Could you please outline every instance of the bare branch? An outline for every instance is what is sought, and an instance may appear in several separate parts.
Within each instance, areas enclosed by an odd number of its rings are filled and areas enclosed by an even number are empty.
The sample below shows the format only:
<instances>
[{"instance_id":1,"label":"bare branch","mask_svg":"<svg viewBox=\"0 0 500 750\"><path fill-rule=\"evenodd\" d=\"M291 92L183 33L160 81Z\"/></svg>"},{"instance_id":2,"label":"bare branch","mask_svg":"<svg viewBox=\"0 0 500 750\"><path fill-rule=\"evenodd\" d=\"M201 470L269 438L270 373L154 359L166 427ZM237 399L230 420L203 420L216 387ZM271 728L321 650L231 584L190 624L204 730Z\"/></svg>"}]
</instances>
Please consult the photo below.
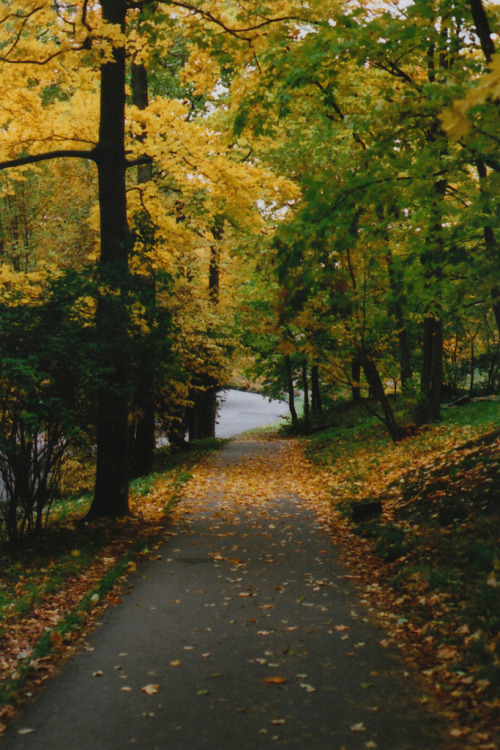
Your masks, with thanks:
<instances>
[{"instance_id":1,"label":"bare branch","mask_svg":"<svg viewBox=\"0 0 500 750\"><path fill-rule=\"evenodd\" d=\"M135 159L126 161L126 166L127 168L136 166L140 166L154 163L153 162L153 158L149 156L145 155Z\"/></svg>"}]
</instances>

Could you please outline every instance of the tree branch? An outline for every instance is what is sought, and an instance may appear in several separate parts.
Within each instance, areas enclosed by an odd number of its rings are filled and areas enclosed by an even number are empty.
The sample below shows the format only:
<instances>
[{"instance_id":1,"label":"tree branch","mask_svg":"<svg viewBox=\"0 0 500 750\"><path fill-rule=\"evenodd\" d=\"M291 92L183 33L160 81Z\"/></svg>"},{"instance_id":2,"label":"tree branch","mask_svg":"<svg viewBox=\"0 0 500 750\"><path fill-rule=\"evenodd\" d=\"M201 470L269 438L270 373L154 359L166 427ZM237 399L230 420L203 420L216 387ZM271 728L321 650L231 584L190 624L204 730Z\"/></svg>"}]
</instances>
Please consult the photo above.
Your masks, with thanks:
<instances>
[{"instance_id":1,"label":"tree branch","mask_svg":"<svg viewBox=\"0 0 500 750\"><path fill-rule=\"evenodd\" d=\"M163 4L182 8L191 12L218 26L231 35L248 42L252 41L253 38L242 36L249 32L256 31L271 24L291 20L296 20L296 16L288 16L266 19L252 26L241 28L231 28L221 19L216 17L209 11L201 8L192 3L179 0L158 0ZM140 3L130 3L140 8Z\"/></svg>"},{"instance_id":2,"label":"tree branch","mask_svg":"<svg viewBox=\"0 0 500 750\"><path fill-rule=\"evenodd\" d=\"M0 162L0 170L4 170L13 167L18 167L58 158L84 158L89 160L96 161L97 155L96 148L89 151L79 150L69 150L58 150L51 152L26 156Z\"/></svg>"},{"instance_id":3,"label":"tree branch","mask_svg":"<svg viewBox=\"0 0 500 750\"><path fill-rule=\"evenodd\" d=\"M153 162L153 158L147 155L143 155L134 159L126 161L126 166L127 168L136 166L140 166L154 163Z\"/></svg>"}]
</instances>

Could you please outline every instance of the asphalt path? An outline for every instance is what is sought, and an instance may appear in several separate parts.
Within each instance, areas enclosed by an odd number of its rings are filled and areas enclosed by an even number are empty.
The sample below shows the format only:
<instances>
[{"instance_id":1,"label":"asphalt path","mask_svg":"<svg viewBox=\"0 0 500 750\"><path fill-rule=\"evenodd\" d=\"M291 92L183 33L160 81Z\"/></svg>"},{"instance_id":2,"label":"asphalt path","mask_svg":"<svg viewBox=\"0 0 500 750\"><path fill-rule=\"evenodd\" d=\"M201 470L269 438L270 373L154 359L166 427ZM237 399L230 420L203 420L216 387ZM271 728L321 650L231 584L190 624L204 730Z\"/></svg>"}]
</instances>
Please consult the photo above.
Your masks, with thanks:
<instances>
[{"instance_id":1,"label":"asphalt path","mask_svg":"<svg viewBox=\"0 0 500 750\"><path fill-rule=\"evenodd\" d=\"M232 465L243 458L280 450L280 443L235 441L212 459L211 479L198 512L183 515L155 558L140 564L118 606L108 609L82 651L66 663L9 727L0 745L3 750L196 750L220 748L227 750L289 747L313 750L363 750L370 747L386 750L435 750L445 748L440 721L428 712L418 686L397 651L380 645L385 635L369 618L319 519L292 494L284 494L230 515L221 503Z\"/></svg>"}]
</instances>

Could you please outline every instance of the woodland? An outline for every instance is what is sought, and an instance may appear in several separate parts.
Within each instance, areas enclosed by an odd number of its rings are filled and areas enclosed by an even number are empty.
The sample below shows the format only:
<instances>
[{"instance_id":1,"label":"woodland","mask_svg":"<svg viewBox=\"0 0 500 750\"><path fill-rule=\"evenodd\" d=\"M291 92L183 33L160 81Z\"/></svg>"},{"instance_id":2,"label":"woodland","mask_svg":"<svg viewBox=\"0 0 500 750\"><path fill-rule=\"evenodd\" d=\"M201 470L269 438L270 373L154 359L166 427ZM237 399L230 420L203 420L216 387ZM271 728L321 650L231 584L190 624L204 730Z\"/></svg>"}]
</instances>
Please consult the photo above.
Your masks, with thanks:
<instances>
[{"instance_id":1,"label":"woodland","mask_svg":"<svg viewBox=\"0 0 500 750\"><path fill-rule=\"evenodd\" d=\"M60 491L61 472L90 456L95 463L95 485L88 519L128 515L130 479L151 473L156 434L167 435L173 448L213 435L217 391L244 376L259 383L265 394L288 397L292 424L308 429L312 418L343 398L363 402L376 412L395 443L441 417L442 404L461 397L494 394L500 381L499 131L500 58L494 54L500 7L477 0L418 0L414 2L262 0L0 0L0 456L2 540L14 545L44 526L52 502ZM299 418L293 400L297 387L304 393L304 415Z\"/></svg>"}]
</instances>

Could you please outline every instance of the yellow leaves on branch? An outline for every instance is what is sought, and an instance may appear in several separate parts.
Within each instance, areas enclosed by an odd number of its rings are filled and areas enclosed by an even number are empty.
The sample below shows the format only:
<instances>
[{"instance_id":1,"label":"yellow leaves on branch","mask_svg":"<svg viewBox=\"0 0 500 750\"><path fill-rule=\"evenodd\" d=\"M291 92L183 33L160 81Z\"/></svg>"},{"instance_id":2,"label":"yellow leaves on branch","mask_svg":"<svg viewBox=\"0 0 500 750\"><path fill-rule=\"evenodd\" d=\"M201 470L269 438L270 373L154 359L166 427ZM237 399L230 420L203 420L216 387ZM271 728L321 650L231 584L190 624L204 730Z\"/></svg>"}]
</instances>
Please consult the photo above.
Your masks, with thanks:
<instances>
[{"instance_id":1,"label":"yellow leaves on branch","mask_svg":"<svg viewBox=\"0 0 500 750\"><path fill-rule=\"evenodd\" d=\"M482 76L475 87L471 90L460 100L454 103L452 107L444 111L440 116L443 128L445 129L449 136L456 140L468 135L473 127L473 121L469 114L472 108L489 100L496 101L500 98L500 54L496 54L493 59L490 65L490 71Z\"/></svg>"},{"instance_id":2,"label":"yellow leaves on branch","mask_svg":"<svg viewBox=\"0 0 500 750\"><path fill-rule=\"evenodd\" d=\"M180 80L185 84L192 84L193 92L197 95L205 95L213 91L220 77L220 70L218 64L210 54L205 50L196 47L191 53L187 62L180 73Z\"/></svg>"}]
</instances>

